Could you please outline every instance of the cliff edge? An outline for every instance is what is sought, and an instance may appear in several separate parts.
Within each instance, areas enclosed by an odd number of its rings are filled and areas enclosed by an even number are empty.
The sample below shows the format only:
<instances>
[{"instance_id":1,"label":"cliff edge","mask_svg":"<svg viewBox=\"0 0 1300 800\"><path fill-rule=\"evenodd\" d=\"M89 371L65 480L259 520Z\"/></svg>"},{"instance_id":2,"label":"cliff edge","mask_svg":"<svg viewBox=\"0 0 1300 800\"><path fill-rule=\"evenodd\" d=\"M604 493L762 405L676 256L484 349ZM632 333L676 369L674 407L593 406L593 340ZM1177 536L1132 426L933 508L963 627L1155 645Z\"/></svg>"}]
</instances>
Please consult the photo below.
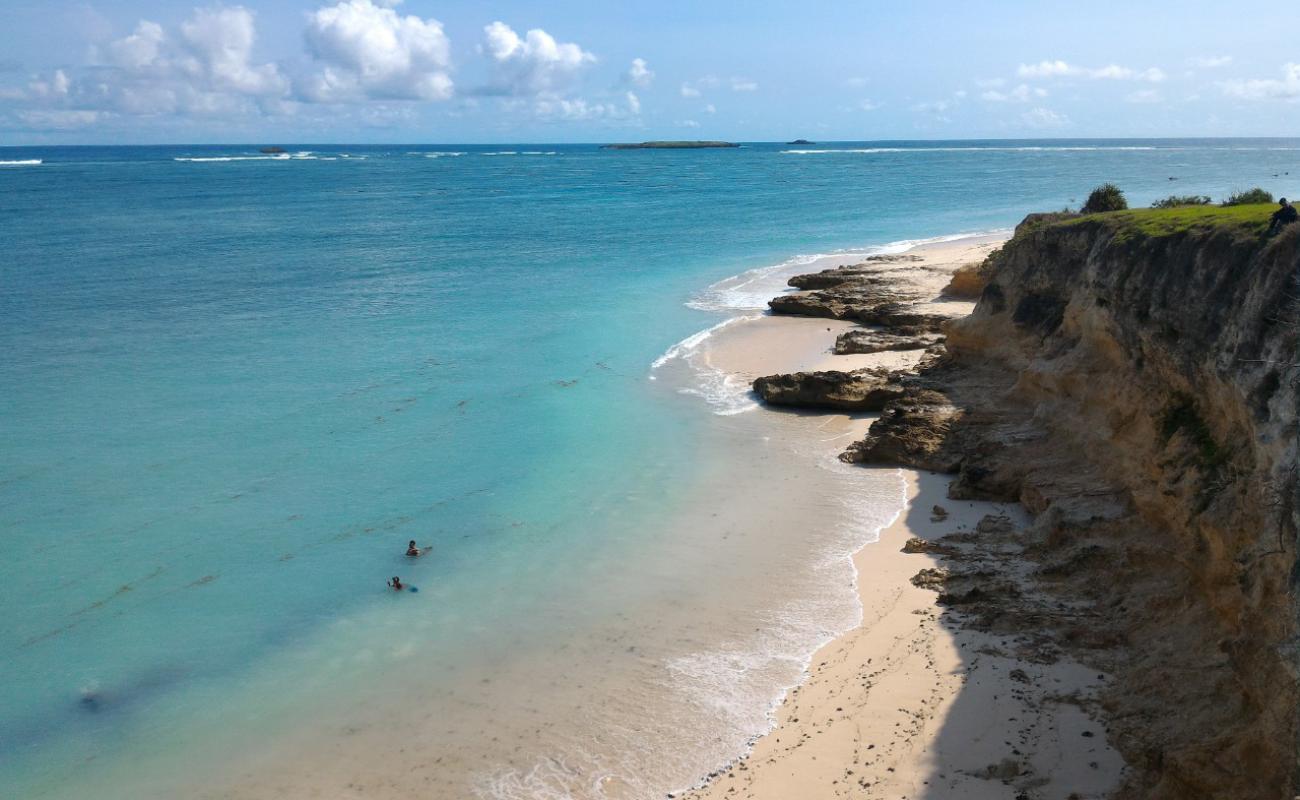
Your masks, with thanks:
<instances>
[{"instance_id":1,"label":"cliff edge","mask_svg":"<svg viewBox=\"0 0 1300 800\"><path fill-rule=\"evenodd\" d=\"M988 279L972 315L945 324L946 351L925 364L843 459L863 463L892 463L954 473L953 497L1020 501L1034 516L1033 524L1016 534L1018 547L984 554L976 571L954 565L944 597L969 625L1036 635L1039 656L1058 649L1115 676L1101 698L1109 737L1130 764L1120 798L1261 798L1289 800L1297 793L1297 584L1297 531L1300 527L1300 353L1300 224L1270 238L1264 234L1270 206L1113 212L1079 217L1030 216L979 271ZM1025 569L1055 600L1029 607L995 591L999 558L1007 575Z\"/></svg>"}]
</instances>

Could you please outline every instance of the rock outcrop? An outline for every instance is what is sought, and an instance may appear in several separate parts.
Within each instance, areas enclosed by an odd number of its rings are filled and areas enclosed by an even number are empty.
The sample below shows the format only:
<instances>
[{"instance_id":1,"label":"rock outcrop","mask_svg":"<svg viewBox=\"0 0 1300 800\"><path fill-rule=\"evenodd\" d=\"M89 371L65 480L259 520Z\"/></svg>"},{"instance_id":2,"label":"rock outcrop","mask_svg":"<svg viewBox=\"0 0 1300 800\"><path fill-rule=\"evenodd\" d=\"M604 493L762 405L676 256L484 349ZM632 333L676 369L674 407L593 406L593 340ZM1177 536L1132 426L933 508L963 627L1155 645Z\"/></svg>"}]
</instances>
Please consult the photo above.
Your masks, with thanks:
<instances>
[{"instance_id":1,"label":"rock outcrop","mask_svg":"<svg viewBox=\"0 0 1300 800\"><path fill-rule=\"evenodd\" d=\"M837 355L860 354L867 354L890 351L904 351L926 349L942 342L942 335L931 333L922 333L911 335L893 333L885 330L857 329L840 334L837 338L832 351Z\"/></svg>"},{"instance_id":2,"label":"rock outcrop","mask_svg":"<svg viewBox=\"0 0 1300 800\"><path fill-rule=\"evenodd\" d=\"M1021 633L1042 654L1058 648L1115 676L1102 699L1110 737L1131 766L1119 798L1289 800L1297 793L1298 755L1297 532L1300 528L1300 225L1267 239L1259 217L1206 210L1190 213L1131 212L1074 218L1032 216L983 268L988 279L974 313L945 327L947 354L930 362L843 458L852 462L900 464L955 473L952 496L1018 500L1037 517L1028 529L962 534L983 548L977 571L955 569L944 579L944 600L976 625ZM839 318L862 319L842 283L801 301ZM1008 589L1027 576L1057 601L1032 605Z\"/></svg>"},{"instance_id":3,"label":"rock outcrop","mask_svg":"<svg viewBox=\"0 0 1300 800\"><path fill-rule=\"evenodd\" d=\"M901 397L904 391L896 376L883 369L862 369L849 372L838 371L805 372L761 377L754 381L753 388L767 404L809 408L824 408L848 411L880 411L887 402Z\"/></svg>"}]
</instances>

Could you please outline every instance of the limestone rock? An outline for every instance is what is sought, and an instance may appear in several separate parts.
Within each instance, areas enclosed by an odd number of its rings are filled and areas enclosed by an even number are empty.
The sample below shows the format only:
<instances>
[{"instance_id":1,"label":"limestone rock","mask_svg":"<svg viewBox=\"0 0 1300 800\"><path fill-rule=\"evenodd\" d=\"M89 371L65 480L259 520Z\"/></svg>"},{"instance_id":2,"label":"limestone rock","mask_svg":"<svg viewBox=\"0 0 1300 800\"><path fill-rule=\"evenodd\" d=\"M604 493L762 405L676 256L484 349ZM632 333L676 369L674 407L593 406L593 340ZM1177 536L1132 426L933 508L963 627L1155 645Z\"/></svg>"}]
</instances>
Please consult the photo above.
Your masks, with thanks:
<instances>
[{"instance_id":1,"label":"limestone rock","mask_svg":"<svg viewBox=\"0 0 1300 800\"><path fill-rule=\"evenodd\" d=\"M848 411L879 411L889 401L902 396L904 390L895 377L884 369L862 369L849 372L835 371L793 373L761 377L754 381L753 389L768 404L808 408L826 408Z\"/></svg>"}]
</instances>

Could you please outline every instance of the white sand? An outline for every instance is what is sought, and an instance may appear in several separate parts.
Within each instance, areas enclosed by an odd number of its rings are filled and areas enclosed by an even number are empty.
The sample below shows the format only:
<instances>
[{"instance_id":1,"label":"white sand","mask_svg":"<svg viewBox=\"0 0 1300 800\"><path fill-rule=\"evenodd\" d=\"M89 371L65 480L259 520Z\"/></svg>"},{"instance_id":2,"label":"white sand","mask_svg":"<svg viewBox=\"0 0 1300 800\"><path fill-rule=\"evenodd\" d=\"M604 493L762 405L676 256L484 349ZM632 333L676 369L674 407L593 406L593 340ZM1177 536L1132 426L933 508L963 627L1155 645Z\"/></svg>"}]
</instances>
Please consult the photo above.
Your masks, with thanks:
<instances>
[{"instance_id":1,"label":"white sand","mask_svg":"<svg viewBox=\"0 0 1300 800\"><path fill-rule=\"evenodd\" d=\"M1040 664L1015 659L994 636L961 629L941 616L934 591L914 586L910 579L922 569L940 566L936 556L901 552L909 537L934 540L948 533L973 529L986 514L1006 514L1021 524L1027 521L1018 507L946 499L949 477L905 470L910 504L894 524L855 556L863 624L817 652L804 685L792 690L777 714L777 729L758 741L750 754L689 798L1008 798L1027 792L1034 798L1099 798L1116 785L1124 763L1106 744L1103 729L1084 712L1079 702L1095 695L1101 676L1069 661ZM919 351L836 357L829 352L835 336L853 325L819 319L766 317L724 330L709 343L710 364L748 379L769 373L882 365L897 368L915 364ZM952 269L981 258L1001 240L997 236L916 247L926 261L885 265L881 268L909 276L935 293L926 307L960 315L972 307L937 296ZM830 414L837 426L859 437L871 419ZM950 513L946 520L931 519L936 504Z\"/></svg>"}]
</instances>

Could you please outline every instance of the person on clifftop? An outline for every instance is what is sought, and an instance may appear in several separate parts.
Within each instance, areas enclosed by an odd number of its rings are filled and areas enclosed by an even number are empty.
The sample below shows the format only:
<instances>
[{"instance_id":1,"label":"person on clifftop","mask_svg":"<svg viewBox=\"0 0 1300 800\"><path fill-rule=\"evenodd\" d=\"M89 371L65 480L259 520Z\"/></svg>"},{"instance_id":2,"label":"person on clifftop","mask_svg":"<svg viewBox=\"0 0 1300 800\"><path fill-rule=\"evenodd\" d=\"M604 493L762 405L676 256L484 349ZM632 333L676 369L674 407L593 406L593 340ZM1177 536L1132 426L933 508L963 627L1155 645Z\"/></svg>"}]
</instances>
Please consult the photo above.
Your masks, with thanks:
<instances>
[{"instance_id":1,"label":"person on clifftop","mask_svg":"<svg viewBox=\"0 0 1300 800\"><path fill-rule=\"evenodd\" d=\"M1268 231L1268 236L1277 233L1285 226L1300 220L1300 214L1295 207L1290 204L1286 198L1280 198L1280 208L1273 213Z\"/></svg>"}]
</instances>

